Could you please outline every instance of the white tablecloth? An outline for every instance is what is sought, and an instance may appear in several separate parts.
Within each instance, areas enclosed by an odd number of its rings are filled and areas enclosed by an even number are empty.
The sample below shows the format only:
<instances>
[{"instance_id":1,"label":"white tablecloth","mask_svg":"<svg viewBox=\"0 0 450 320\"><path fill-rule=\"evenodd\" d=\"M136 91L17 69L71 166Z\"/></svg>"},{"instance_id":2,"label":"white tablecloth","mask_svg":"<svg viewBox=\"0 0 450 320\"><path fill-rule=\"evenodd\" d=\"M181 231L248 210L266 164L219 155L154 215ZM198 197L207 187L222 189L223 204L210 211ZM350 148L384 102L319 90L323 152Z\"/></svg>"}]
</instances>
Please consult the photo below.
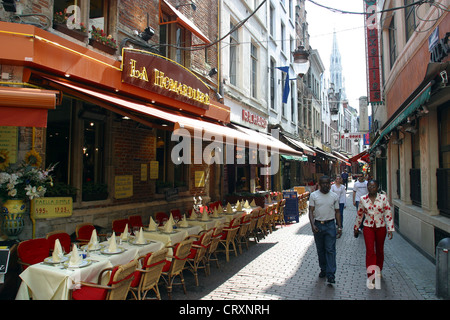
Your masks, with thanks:
<instances>
[{"instance_id":1,"label":"white tablecloth","mask_svg":"<svg viewBox=\"0 0 450 320\"><path fill-rule=\"evenodd\" d=\"M199 233L202 229L200 226L196 225L190 224L190 227L186 228L175 228L173 233L168 234L161 231L152 231L154 232L144 230L144 237L147 239L154 240L162 242L166 246L170 246L180 242L190 235L195 235Z\"/></svg>"},{"instance_id":2,"label":"white tablecloth","mask_svg":"<svg viewBox=\"0 0 450 320\"><path fill-rule=\"evenodd\" d=\"M29 300L31 296L35 300L67 300L69 297L69 290L73 288L73 283L79 283L80 281L89 282L97 282L98 276L103 269L126 263L147 253L157 251L164 247L163 243L159 241L154 241L146 245L133 245L125 242L118 246L124 247L126 251L120 254L106 255L99 252L101 251L90 251L87 259L93 262L89 265L83 268L65 269L57 266L40 263L30 266L19 275L22 281L15 300Z\"/></svg>"}]
</instances>

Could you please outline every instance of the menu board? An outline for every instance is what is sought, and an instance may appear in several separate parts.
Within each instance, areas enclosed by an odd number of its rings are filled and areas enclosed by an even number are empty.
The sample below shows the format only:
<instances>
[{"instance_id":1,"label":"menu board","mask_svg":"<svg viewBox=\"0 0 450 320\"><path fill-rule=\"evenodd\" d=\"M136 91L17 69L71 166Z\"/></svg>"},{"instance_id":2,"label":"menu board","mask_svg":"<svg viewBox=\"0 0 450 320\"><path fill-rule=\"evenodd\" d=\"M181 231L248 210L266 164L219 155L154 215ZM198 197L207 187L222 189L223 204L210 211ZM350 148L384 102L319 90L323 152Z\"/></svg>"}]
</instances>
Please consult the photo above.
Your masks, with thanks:
<instances>
[{"instance_id":1,"label":"menu board","mask_svg":"<svg viewBox=\"0 0 450 320\"><path fill-rule=\"evenodd\" d=\"M0 126L0 151L3 150L7 151L9 162L12 163L16 163L17 161L18 139L18 127L10 126Z\"/></svg>"},{"instance_id":2,"label":"menu board","mask_svg":"<svg viewBox=\"0 0 450 320\"><path fill-rule=\"evenodd\" d=\"M44 197L40 198L36 198L31 201L31 212L32 216L36 219L58 218L65 217L70 217L73 213L73 201L72 197Z\"/></svg>"},{"instance_id":3,"label":"menu board","mask_svg":"<svg viewBox=\"0 0 450 320\"><path fill-rule=\"evenodd\" d=\"M115 198L117 199L121 199L131 197L133 196L133 176L131 175L121 175L119 176L115 176Z\"/></svg>"}]
</instances>

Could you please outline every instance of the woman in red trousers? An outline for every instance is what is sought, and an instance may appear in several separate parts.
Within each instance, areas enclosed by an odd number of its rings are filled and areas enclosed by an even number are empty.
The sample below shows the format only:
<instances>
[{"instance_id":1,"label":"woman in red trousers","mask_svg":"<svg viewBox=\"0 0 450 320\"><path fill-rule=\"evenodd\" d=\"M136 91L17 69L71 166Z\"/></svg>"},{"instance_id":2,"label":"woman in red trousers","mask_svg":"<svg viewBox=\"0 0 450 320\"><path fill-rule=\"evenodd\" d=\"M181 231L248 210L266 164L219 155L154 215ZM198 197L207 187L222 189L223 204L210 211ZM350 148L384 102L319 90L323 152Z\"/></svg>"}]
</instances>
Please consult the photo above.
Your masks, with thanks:
<instances>
[{"instance_id":1,"label":"woman in red trousers","mask_svg":"<svg viewBox=\"0 0 450 320\"><path fill-rule=\"evenodd\" d=\"M384 244L387 233L389 239L392 239L394 228L393 218L390 205L385 194L378 193L379 183L375 180L370 180L367 186L368 194L361 197L354 227L354 234L356 238L359 234L358 229L363 218L365 217L363 231L366 249L366 266L369 279L377 269L377 275L381 278L381 270L383 269L384 255Z\"/></svg>"}]
</instances>

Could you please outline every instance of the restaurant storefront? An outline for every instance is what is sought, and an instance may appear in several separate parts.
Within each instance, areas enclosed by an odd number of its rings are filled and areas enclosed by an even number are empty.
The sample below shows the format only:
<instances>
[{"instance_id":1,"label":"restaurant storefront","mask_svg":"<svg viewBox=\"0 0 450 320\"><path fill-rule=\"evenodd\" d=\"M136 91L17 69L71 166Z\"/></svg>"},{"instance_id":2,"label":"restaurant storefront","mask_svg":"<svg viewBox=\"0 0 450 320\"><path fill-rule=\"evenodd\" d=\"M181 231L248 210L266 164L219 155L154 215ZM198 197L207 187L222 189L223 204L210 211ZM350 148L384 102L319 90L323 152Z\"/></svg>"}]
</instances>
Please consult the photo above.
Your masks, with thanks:
<instances>
[{"instance_id":1,"label":"restaurant storefront","mask_svg":"<svg viewBox=\"0 0 450 320\"><path fill-rule=\"evenodd\" d=\"M263 148L270 151L273 146L283 153L302 154L272 137L247 128L230 126L230 109L213 99L215 91L197 76L176 62L149 52L132 49L123 49L121 62L29 25L22 25L0 22L0 40L11 45L12 50L0 51L0 63L14 71L15 82L2 83L2 89L16 86L40 88L34 91L49 95L52 103L45 102L40 110L39 123L29 122L17 125L19 144L14 153L20 160L32 145L46 166L57 163L54 173L54 189L48 196L70 196L73 200L73 213L63 218L37 219L34 226L26 225L22 238L41 237L51 230L60 229L72 234L76 225L86 221L105 228L110 227L112 220L133 215L141 215L145 224L155 212L179 208L183 214L193 206L192 196L201 196L204 203L223 199L229 185L234 183L224 173L227 156L235 162L240 155L244 154L244 164L236 167L236 174L253 179L252 188L270 190L271 175L260 176L261 167L270 165L270 153L266 155L269 161L251 164L249 157L255 157L248 150ZM247 151L239 154L237 148ZM1 124L11 126L12 122ZM2 113L7 107L1 106Z\"/></svg>"},{"instance_id":2,"label":"restaurant storefront","mask_svg":"<svg viewBox=\"0 0 450 320\"><path fill-rule=\"evenodd\" d=\"M194 161L194 152L190 160L179 163L171 162L171 150L178 142L170 140L175 127L200 128L202 136L212 130L219 129L229 121L229 108L209 98L213 92L207 84L183 67L167 59L144 52L124 50L121 62L33 26L0 22L0 36L2 43L10 43L10 50L0 50L1 70L10 70L14 77L11 81L3 81L0 88L4 98L0 108L2 115L2 128L14 128L15 135L4 138L3 144L11 149L9 161L13 163L22 159L31 147L41 156L43 165L57 164L54 173L54 188L46 195L53 196L67 195L73 197L73 211L69 218L36 220L35 233L28 224L20 237L25 238L44 236L46 232L59 229L72 233L76 225L83 222L90 222L102 227L109 227L114 219L140 213L145 224L152 213L178 208L182 211L192 206L192 195L202 195L205 202L209 201L210 179L212 168L201 161ZM207 130L204 123L214 124L213 129ZM202 152L207 144L204 140L200 145ZM140 84L154 84L153 89Z\"/></svg>"}]
</instances>

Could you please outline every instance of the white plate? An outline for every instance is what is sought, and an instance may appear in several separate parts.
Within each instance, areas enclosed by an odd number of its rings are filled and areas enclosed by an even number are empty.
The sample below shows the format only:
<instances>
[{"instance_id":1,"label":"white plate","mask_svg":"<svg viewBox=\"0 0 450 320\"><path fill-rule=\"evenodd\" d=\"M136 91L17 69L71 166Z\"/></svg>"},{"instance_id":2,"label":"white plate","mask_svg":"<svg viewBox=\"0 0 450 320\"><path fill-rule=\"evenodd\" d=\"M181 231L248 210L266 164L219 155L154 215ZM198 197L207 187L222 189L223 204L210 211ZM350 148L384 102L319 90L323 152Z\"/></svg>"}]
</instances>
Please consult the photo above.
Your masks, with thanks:
<instances>
[{"instance_id":1,"label":"white plate","mask_svg":"<svg viewBox=\"0 0 450 320\"><path fill-rule=\"evenodd\" d=\"M44 259L44 263L51 264L59 264L59 263L67 261L69 258L67 256L63 256L59 262L55 262L53 261L53 257L51 256L49 257L48 257Z\"/></svg>"},{"instance_id":2,"label":"white plate","mask_svg":"<svg viewBox=\"0 0 450 320\"><path fill-rule=\"evenodd\" d=\"M109 247L104 247L106 248L103 248L99 251L103 254L111 255L115 254L119 254L125 251L126 249L122 247L118 247L116 251L114 252L109 252Z\"/></svg>"},{"instance_id":3,"label":"white plate","mask_svg":"<svg viewBox=\"0 0 450 320\"><path fill-rule=\"evenodd\" d=\"M173 234L179 232L176 230L171 231L173 232L167 232L163 230L162 230L159 232L166 234Z\"/></svg>"},{"instance_id":4,"label":"white plate","mask_svg":"<svg viewBox=\"0 0 450 320\"><path fill-rule=\"evenodd\" d=\"M87 259L83 259L79 265L77 266L69 266L69 261L66 261L64 264L65 267L68 268L82 268L90 265L91 263L92 265L92 261Z\"/></svg>"},{"instance_id":5,"label":"white plate","mask_svg":"<svg viewBox=\"0 0 450 320\"><path fill-rule=\"evenodd\" d=\"M128 242L133 245L143 246L141 245L146 245L152 242L151 240L147 240L146 238L145 243L136 243L136 241L138 240L134 239Z\"/></svg>"},{"instance_id":6,"label":"white plate","mask_svg":"<svg viewBox=\"0 0 450 320\"><path fill-rule=\"evenodd\" d=\"M101 250L104 246L105 245L98 244L98 247L93 249L88 249L88 245L85 245L81 247L82 250L91 251L96 251Z\"/></svg>"}]
</instances>

